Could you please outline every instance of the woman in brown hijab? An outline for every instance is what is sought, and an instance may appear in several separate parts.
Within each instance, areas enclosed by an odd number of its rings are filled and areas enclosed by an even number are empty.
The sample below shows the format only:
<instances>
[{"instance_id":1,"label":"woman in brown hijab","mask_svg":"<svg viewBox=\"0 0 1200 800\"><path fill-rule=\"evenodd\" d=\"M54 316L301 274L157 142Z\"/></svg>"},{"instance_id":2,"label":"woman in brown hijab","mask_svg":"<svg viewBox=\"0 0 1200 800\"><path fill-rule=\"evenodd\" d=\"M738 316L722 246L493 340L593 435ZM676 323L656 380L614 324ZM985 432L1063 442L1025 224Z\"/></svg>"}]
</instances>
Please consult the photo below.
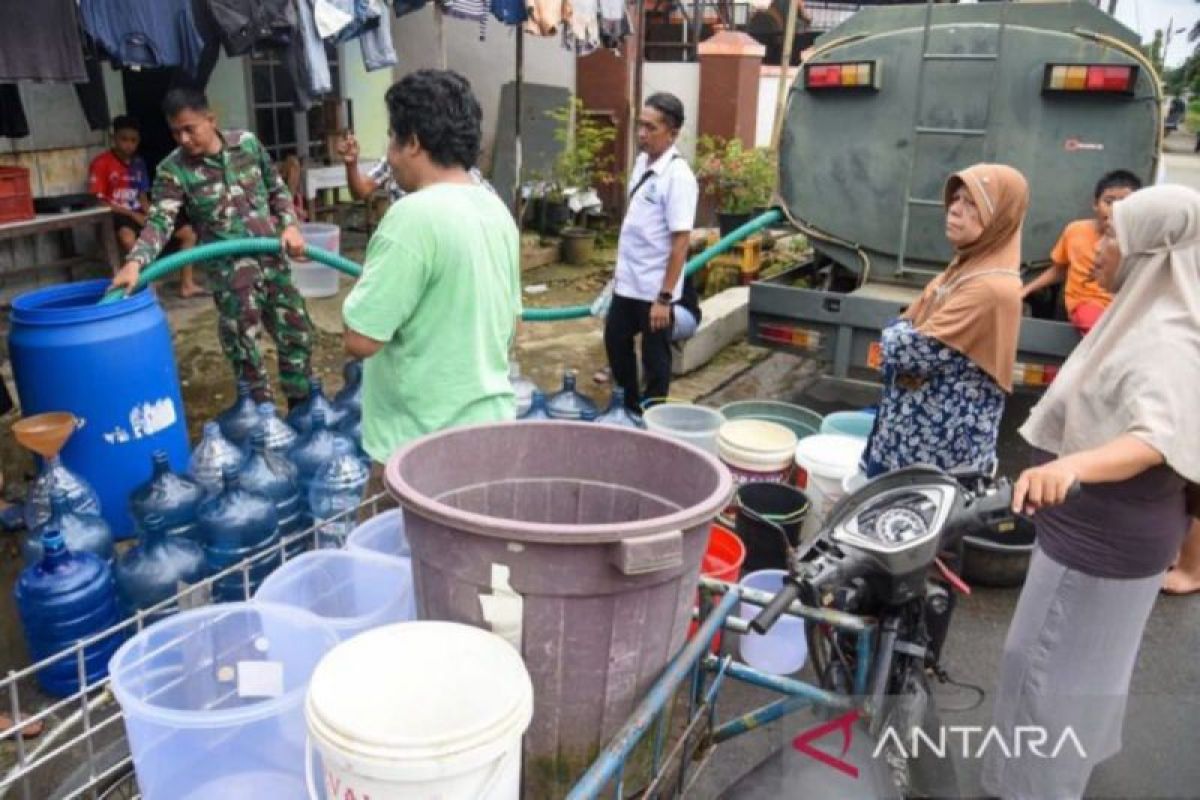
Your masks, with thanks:
<instances>
[{"instance_id":1,"label":"woman in brown hijab","mask_svg":"<svg viewBox=\"0 0 1200 800\"><path fill-rule=\"evenodd\" d=\"M869 477L914 464L932 464L947 470L990 472L995 466L996 442L1006 394L1010 392L1021 310L1020 248L1021 228L1028 202L1028 186L1020 172L1004 165L978 164L952 176L945 187L946 235L957 254L946 270L928 285L919 299L882 333L884 390L875 425L862 458Z\"/></svg>"}]
</instances>

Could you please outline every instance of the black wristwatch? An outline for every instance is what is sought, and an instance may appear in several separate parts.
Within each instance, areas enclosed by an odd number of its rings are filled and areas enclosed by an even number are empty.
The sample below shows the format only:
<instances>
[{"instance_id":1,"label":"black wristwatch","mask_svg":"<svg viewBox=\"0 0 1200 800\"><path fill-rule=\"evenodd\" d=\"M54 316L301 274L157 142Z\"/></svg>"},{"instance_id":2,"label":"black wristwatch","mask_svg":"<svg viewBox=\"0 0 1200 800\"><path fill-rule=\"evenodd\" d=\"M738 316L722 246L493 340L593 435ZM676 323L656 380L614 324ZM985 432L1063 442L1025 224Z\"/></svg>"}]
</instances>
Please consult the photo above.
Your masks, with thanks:
<instances>
[{"instance_id":1,"label":"black wristwatch","mask_svg":"<svg viewBox=\"0 0 1200 800\"><path fill-rule=\"evenodd\" d=\"M655 301L657 304L666 305L670 305L674 296L669 292L663 291L658 294Z\"/></svg>"}]
</instances>

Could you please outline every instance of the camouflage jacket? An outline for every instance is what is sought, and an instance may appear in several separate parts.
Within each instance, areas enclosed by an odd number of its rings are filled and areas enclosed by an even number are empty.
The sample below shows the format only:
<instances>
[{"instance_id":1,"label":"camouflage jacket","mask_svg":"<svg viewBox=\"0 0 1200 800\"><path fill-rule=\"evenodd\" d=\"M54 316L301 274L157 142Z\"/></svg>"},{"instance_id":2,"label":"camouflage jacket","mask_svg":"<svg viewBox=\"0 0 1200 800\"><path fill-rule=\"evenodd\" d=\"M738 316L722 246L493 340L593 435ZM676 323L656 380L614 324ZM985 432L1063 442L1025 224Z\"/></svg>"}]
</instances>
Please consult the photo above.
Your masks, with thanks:
<instances>
[{"instance_id":1,"label":"camouflage jacket","mask_svg":"<svg viewBox=\"0 0 1200 800\"><path fill-rule=\"evenodd\" d=\"M291 193L279 175L262 143L251 132L231 130L220 132L225 146L214 156L190 157L177 148L158 165L152 192L152 202L146 224L128 258L144 267L155 259L170 240L178 213L184 210L201 243L250 237L274 237L284 228L297 223Z\"/></svg>"}]
</instances>

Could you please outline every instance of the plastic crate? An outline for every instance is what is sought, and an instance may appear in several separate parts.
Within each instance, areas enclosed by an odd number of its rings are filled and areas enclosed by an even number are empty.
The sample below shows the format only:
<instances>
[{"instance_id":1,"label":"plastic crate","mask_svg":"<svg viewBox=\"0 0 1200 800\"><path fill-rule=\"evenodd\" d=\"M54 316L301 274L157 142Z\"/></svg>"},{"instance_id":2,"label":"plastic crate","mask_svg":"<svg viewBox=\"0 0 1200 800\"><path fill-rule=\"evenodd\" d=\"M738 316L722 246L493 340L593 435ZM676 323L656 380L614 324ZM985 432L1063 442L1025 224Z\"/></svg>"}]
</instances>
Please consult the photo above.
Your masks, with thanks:
<instances>
[{"instance_id":1,"label":"plastic crate","mask_svg":"<svg viewBox=\"0 0 1200 800\"><path fill-rule=\"evenodd\" d=\"M17 167L0 166L0 223L12 222L34 218L35 214L31 189L29 169Z\"/></svg>"}]
</instances>

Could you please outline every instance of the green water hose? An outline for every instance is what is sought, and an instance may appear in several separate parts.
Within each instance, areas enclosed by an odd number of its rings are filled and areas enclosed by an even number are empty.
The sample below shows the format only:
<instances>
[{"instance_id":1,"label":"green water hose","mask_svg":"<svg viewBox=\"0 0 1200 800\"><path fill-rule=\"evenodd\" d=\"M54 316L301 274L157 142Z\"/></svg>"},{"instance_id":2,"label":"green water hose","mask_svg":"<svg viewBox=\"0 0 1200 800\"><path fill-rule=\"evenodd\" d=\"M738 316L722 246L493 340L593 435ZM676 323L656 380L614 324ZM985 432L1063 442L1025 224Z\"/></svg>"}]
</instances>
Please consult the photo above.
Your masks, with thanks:
<instances>
[{"instance_id":1,"label":"green water hose","mask_svg":"<svg viewBox=\"0 0 1200 800\"><path fill-rule=\"evenodd\" d=\"M258 255L278 255L282 252L280 240L273 238L249 238L210 243L176 253L156 261L141 272L137 287L139 289L186 266L207 260ZM782 211L771 209L746 223L718 241L711 247L689 260L685 266L685 274L690 275L701 269L714 258L726 252L742 240L783 219ZM544 322L585 318L591 315L591 308L587 305L549 308L526 308L522 315L522 320ZM307 258L355 278L361 276L362 266L339 255L307 244L304 252ZM99 304L107 304L119 300L125 293L117 288L105 294Z\"/></svg>"}]
</instances>

